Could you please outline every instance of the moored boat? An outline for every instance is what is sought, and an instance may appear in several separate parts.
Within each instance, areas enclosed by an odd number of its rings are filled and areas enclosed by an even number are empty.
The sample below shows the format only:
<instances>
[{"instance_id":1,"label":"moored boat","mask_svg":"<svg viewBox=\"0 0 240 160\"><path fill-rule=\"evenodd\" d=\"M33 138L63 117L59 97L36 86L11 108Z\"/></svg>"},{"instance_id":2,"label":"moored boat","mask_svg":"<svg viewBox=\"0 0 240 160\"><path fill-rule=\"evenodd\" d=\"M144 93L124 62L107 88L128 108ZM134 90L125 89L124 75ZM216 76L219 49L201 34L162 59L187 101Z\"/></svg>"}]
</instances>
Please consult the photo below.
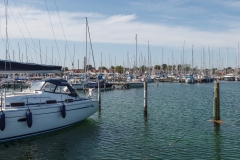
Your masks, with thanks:
<instances>
[{"instance_id":1,"label":"moored boat","mask_svg":"<svg viewBox=\"0 0 240 160\"><path fill-rule=\"evenodd\" d=\"M228 74L224 76L224 80L227 81L235 81L235 77L234 74Z\"/></svg>"},{"instance_id":2,"label":"moored boat","mask_svg":"<svg viewBox=\"0 0 240 160\"><path fill-rule=\"evenodd\" d=\"M1 97L0 125L0 141L7 141L30 136L44 133L67 127L74 124L87 118L93 114L98 110L98 102L90 98L86 98L80 97L74 89L70 86L66 80L60 79L43 79L45 80L35 81L30 88L22 92L12 92L10 93L2 92Z\"/></svg>"}]
</instances>

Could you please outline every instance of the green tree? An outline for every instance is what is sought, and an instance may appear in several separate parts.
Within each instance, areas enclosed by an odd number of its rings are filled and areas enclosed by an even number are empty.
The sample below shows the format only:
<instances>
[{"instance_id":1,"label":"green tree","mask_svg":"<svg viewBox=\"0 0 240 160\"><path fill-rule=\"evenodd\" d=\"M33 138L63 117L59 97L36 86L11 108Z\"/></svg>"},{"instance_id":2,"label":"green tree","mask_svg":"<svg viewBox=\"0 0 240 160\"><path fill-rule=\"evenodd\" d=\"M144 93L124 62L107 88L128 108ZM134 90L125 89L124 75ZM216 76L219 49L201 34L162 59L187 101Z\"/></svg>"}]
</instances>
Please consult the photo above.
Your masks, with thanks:
<instances>
[{"instance_id":1,"label":"green tree","mask_svg":"<svg viewBox=\"0 0 240 160\"><path fill-rule=\"evenodd\" d=\"M155 64L154 69L160 69L161 68L160 65L156 65Z\"/></svg>"},{"instance_id":2,"label":"green tree","mask_svg":"<svg viewBox=\"0 0 240 160\"><path fill-rule=\"evenodd\" d=\"M162 68L163 70L167 70L167 64L162 64Z\"/></svg>"},{"instance_id":3,"label":"green tree","mask_svg":"<svg viewBox=\"0 0 240 160\"><path fill-rule=\"evenodd\" d=\"M179 71L182 69L182 65L178 64L180 65L177 65L178 72Z\"/></svg>"},{"instance_id":4,"label":"green tree","mask_svg":"<svg viewBox=\"0 0 240 160\"><path fill-rule=\"evenodd\" d=\"M103 66L101 67L99 67L98 70L102 70L100 69L105 70L107 69L107 68Z\"/></svg>"},{"instance_id":5,"label":"green tree","mask_svg":"<svg viewBox=\"0 0 240 160\"><path fill-rule=\"evenodd\" d=\"M122 72L123 74L123 67L121 66L116 66L115 71L116 72L121 74Z\"/></svg>"},{"instance_id":6,"label":"green tree","mask_svg":"<svg viewBox=\"0 0 240 160\"><path fill-rule=\"evenodd\" d=\"M142 65L140 68L143 74L145 72L146 68L146 66Z\"/></svg>"},{"instance_id":7,"label":"green tree","mask_svg":"<svg viewBox=\"0 0 240 160\"><path fill-rule=\"evenodd\" d=\"M62 71L68 71L69 70L68 67L64 67L63 66Z\"/></svg>"}]
</instances>

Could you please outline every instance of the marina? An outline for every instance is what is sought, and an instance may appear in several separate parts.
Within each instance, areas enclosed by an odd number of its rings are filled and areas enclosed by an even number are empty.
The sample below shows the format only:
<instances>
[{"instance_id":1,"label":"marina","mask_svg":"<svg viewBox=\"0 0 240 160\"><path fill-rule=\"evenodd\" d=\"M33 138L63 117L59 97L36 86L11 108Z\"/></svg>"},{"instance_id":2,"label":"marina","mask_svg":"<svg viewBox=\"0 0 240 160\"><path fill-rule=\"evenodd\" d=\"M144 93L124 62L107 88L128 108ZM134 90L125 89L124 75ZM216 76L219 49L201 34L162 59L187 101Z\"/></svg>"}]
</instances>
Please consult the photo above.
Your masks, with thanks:
<instances>
[{"instance_id":1,"label":"marina","mask_svg":"<svg viewBox=\"0 0 240 160\"><path fill-rule=\"evenodd\" d=\"M93 1L86 2L74 0L70 3L64 0L55 1L24 1L6 0L0 3L0 9L3 14L0 17L0 29L1 34L0 53L0 159L91 159L142 159L146 160L165 159L183 160L198 159L240 159L240 111L240 78L239 39L238 12L235 0L224 3L210 1L205 3L170 1L163 2L136 0L114 2L102 1L101 3Z\"/></svg>"},{"instance_id":2,"label":"marina","mask_svg":"<svg viewBox=\"0 0 240 160\"><path fill-rule=\"evenodd\" d=\"M69 128L40 136L10 142L1 145L0 154L6 158L38 159L43 157L47 159L55 158L60 159L120 159L154 159L206 159L238 159L240 155L238 153L240 144L237 140L240 135L239 118L240 114L237 110L239 109L239 101L238 94L240 91L240 82L233 82L222 81L219 83L220 89L220 96L221 116L222 124L217 124L212 122L213 116L213 83L199 84L194 85L175 83L159 83L157 88L155 83L148 83L148 115L144 118L143 109L143 88L135 88L127 90L116 90L101 92L102 101L101 104L101 111L96 113L87 119ZM96 99L97 93L94 92L93 95ZM85 92L79 91L80 96ZM11 155L12 151L16 154Z\"/></svg>"}]
</instances>

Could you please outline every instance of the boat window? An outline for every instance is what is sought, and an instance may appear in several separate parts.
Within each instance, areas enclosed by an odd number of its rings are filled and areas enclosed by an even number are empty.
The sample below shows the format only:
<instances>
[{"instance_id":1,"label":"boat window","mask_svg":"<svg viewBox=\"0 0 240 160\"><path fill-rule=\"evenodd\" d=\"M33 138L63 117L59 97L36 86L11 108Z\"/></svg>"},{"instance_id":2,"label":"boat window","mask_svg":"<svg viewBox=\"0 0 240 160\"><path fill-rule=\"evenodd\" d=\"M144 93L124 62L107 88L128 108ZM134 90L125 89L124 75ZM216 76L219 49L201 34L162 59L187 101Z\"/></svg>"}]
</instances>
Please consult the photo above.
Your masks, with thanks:
<instances>
[{"instance_id":1,"label":"boat window","mask_svg":"<svg viewBox=\"0 0 240 160\"><path fill-rule=\"evenodd\" d=\"M41 89L44 83L43 81L38 81L40 82L37 81L33 83L30 89L30 91L39 90Z\"/></svg>"},{"instance_id":2,"label":"boat window","mask_svg":"<svg viewBox=\"0 0 240 160\"><path fill-rule=\"evenodd\" d=\"M53 92L56 87L56 85L48 82L46 82L43 87L42 90L48 92Z\"/></svg>"},{"instance_id":3,"label":"boat window","mask_svg":"<svg viewBox=\"0 0 240 160\"><path fill-rule=\"evenodd\" d=\"M55 93L61 93L70 94L69 90L67 86L57 86L56 91L55 89Z\"/></svg>"}]
</instances>

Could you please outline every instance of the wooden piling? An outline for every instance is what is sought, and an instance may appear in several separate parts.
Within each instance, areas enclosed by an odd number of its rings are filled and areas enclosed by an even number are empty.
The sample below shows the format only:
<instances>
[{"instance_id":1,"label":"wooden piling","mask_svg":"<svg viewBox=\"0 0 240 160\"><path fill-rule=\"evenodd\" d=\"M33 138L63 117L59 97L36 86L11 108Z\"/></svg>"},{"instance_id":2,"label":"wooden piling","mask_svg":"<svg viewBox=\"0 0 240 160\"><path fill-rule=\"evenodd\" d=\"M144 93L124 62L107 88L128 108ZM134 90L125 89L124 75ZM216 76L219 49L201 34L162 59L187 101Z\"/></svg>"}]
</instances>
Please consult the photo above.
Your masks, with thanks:
<instances>
[{"instance_id":1,"label":"wooden piling","mask_svg":"<svg viewBox=\"0 0 240 160\"><path fill-rule=\"evenodd\" d=\"M104 91L106 91L106 82L104 82Z\"/></svg>"},{"instance_id":2,"label":"wooden piling","mask_svg":"<svg viewBox=\"0 0 240 160\"><path fill-rule=\"evenodd\" d=\"M22 81L20 81L20 90L22 93Z\"/></svg>"},{"instance_id":3,"label":"wooden piling","mask_svg":"<svg viewBox=\"0 0 240 160\"><path fill-rule=\"evenodd\" d=\"M14 80L13 86L13 90L15 90L15 82Z\"/></svg>"},{"instance_id":4,"label":"wooden piling","mask_svg":"<svg viewBox=\"0 0 240 160\"><path fill-rule=\"evenodd\" d=\"M101 99L100 86L100 81L98 81L98 100L99 106L99 110L101 110Z\"/></svg>"},{"instance_id":5,"label":"wooden piling","mask_svg":"<svg viewBox=\"0 0 240 160\"><path fill-rule=\"evenodd\" d=\"M147 113L147 83L148 82L144 81L144 114L146 117Z\"/></svg>"},{"instance_id":6,"label":"wooden piling","mask_svg":"<svg viewBox=\"0 0 240 160\"><path fill-rule=\"evenodd\" d=\"M219 89L219 84L218 82L214 82L214 97L213 112L213 117L215 122L218 121L220 121L220 104Z\"/></svg>"}]
</instances>

